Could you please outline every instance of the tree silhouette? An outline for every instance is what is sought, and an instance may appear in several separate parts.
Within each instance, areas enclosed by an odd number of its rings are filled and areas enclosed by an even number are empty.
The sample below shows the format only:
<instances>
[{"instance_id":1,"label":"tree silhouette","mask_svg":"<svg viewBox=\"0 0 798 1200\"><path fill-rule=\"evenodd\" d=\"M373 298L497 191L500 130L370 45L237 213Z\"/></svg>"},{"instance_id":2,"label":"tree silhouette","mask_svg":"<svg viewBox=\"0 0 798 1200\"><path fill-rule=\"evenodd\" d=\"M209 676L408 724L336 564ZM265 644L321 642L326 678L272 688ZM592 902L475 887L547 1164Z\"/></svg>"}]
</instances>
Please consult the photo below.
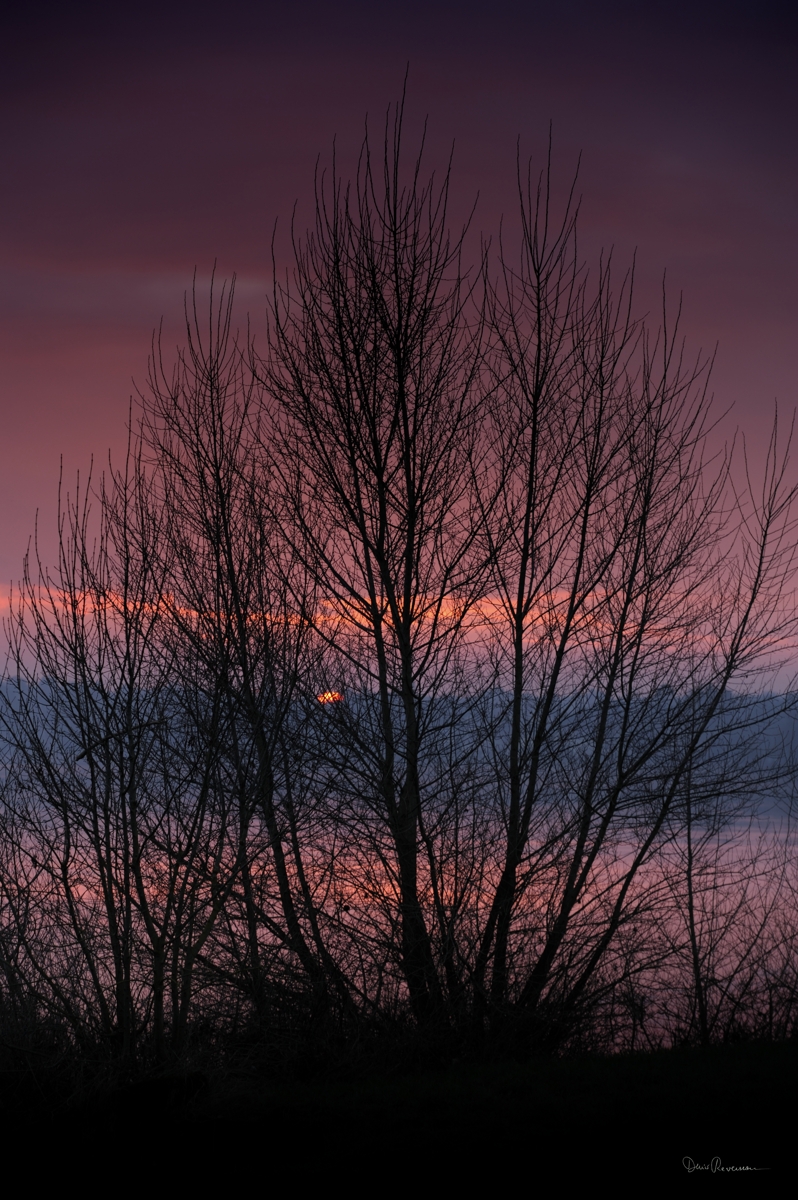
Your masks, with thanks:
<instances>
[{"instance_id":1,"label":"tree silhouette","mask_svg":"<svg viewBox=\"0 0 798 1200\"><path fill-rule=\"evenodd\" d=\"M29 562L8 628L10 658L0 697L2 741L0 1001L56 1024L74 1046L121 1071L185 1060L198 1041L217 1048L244 1036L324 1055L333 1041L397 1026L431 1033L435 1046L488 1035L555 1045L654 1045L682 1037L707 1043L740 1028L788 1030L794 1020L795 871L777 835L756 836L758 803L791 793L793 692L776 678L795 646L793 487L788 478L789 443L776 424L760 482L730 447L713 457L707 363L686 361L676 327L653 331L634 316L631 274L617 281L606 257L591 274L578 256L575 189L556 216L550 159L538 182L519 171L520 248L504 233L492 258L483 243L468 269L469 226L448 232L450 172L426 178L422 151L405 163L402 103L389 114L379 156L364 138L354 182L317 174L315 227L293 238L294 269L272 291L265 348L233 333L233 287L186 305L186 344L170 367L156 339L125 465L61 504L57 566Z\"/></svg>"}]
</instances>

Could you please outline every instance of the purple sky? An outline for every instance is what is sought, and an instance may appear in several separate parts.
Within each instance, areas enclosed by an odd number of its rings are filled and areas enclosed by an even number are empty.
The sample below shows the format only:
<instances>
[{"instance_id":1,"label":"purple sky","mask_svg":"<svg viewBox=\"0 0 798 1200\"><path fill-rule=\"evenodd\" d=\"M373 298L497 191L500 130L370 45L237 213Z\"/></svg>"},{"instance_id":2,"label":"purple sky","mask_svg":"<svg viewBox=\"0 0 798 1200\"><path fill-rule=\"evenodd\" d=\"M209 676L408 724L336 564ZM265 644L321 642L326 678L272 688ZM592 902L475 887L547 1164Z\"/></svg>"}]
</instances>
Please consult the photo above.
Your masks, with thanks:
<instances>
[{"instance_id":1,"label":"purple sky","mask_svg":"<svg viewBox=\"0 0 798 1200\"><path fill-rule=\"evenodd\" d=\"M552 121L556 168L565 184L581 150L582 240L586 257L609 245L624 265L637 250L640 308L656 308L663 270L674 305L683 292L683 329L692 350L719 348L713 391L759 451L776 396L787 411L798 403L798 134L798 21L773 4L680 4L460 0L456 3L293 3L231 3L132 5L128 17L109 12L111 5L35 4L0 25L0 134L3 174L0 208L0 586L17 577L38 508L45 557L52 555L60 455L71 487L77 470L122 452L132 380L143 381L152 330L163 316L168 344L178 340L183 297L196 267L200 279L237 272L240 317L250 309L257 327L269 283L272 224L286 229L296 199L300 228L307 223L316 156L328 163L334 135L344 170L351 164L367 112L376 136L409 64L409 143L429 114L429 164L440 166L454 139L455 217L479 194L475 227L494 234L503 212L512 228L516 145L540 164Z\"/></svg>"}]
</instances>

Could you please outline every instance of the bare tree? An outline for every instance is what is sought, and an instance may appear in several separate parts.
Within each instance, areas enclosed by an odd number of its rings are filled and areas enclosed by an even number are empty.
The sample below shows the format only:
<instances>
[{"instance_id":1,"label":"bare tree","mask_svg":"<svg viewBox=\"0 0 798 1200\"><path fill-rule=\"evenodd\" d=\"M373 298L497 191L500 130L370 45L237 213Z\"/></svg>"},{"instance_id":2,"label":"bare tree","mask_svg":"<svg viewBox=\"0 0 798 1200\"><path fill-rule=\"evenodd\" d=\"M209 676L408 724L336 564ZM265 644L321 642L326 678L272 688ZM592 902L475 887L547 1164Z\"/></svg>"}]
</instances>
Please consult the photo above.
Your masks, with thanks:
<instances>
[{"instance_id":1,"label":"bare tree","mask_svg":"<svg viewBox=\"0 0 798 1200\"><path fill-rule=\"evenodd\" d=\"M275 288L269 354L259 371L279 407L268 435L279 448L282 515L295 554L314 580L319 608L311 617L335 664L330 673L351 690L351 705L334 713L339 724L349 712L348 744L358 748L360 790L373 818L390 833L381 864L387 873L385 887L396 894L403 976L416 1019L429 1020L443 1009L442 983L433 951L433 939L449 943L451 914L459 905L436 848L440 803L448 782L425 780L443 704L450 706L444 725L451 728L452 685L466 621L482 588L473 489L473 462L479 435L481 312L468 310L474 286L461 267L464 230L452 241L446 227L449 178L422 183L420 156L404 178L401 160L402 105L386 128L383 158L375 161L366 137L354 186L344 188L334 169L331 183L318 179L315 230L296 245L293 281ZM450 954L448 987L457 987Z\"/></svg>"},{"instance_id":2,"label":"bare tree","mask_svg":"<svg viewBox=\"0 0 798 1200\"><path fill-rule=\"evenodd\" d=\"M750 694L757 672L772 670L776 647L792 645L795 613L790 598L794 488L786 482L787 452L777 448L776 427L761 492L734 490L730 455L710 462L705 451L709 420L706 365L686 366L675 330L652 335L631 317L631 276L614 289L609 261L600 263L593 282L577 257L574 198L557 224L550 208L550 168L538 184L521 189L522 238L519 266L511 267L503 254L498 284L491 292L493 435L498 501L484 511L486 536L491 544L496 605L493 634L500 693L495 735L499 818L505 831L503 856L474 968L476 991L498 1011L512 1001L528 1012L552 1004L561 1015L585 1003L620 930L662 898L649 868L659 848L685 820L685 795L700 782L702 812L746 786L752 794L762 780L751 744L789 699Z\"/></svg>"},{"instance_id":3,"label":"bare tree","mask_svg":"<svg viewBox=\"0 0 798 1200\"><path fill-rule=\"evenodd\" d=\"M162 563L155 549L163 534L162 515L132 454L124 473L113 475L98 495L98 522L92 529L89 490L66 503L59 517L60 555L56 572L28 570L11 626L11 673L3 692L2 722L10 755L3 816L5 835L16 859L14 874L3 879L8 904L36 912L35 928L17 918L24 945L24 974L28 988L81 1037L93 1036L123 1063L133 1061L143 1040L159 1061L165 1056L167 1011L176 1029L190 1001L192 949L215 909L206 884L227 837L219 775L220 696L206 695L204 705L191 688L191 663L181 659L179 685L164 630Z\"/></svg>"},{"instance_id":4,"label":"bare tree","mask_svg":"<svg viewBox=\"0 0 798 1200\"><path fill-rule=\"evenodd\" d=\"M245 970L256 1006L263 1007L266 985L262 963L262 938L275 939L298 961L314 992L316 1008L328 1005L330 988L345 1009L351 1002L345 979L326 946L300 831L311 815L303 811L294 777L302 733L302 703L307 690L310 655L307 613L315 608L313 584L276 521L271 464L258 450L263 403L260 387L250 369L247 345L240 347L231 328L233 288L216 302L211 288L207 328L202 328L195 300L186 320L187 344L171 373L165 368L159 346L153 358L148 390L143 395L141 434L159 511L165 514L160 552L169 614L176 641L175 658L201 661L211 691L220 696L225 715L224 755L235 784L237 810L230 829L236 847L235 896L242 906L247 950ZM264 870L274 891L263 888Z\"/></svg>"}]
</instances>

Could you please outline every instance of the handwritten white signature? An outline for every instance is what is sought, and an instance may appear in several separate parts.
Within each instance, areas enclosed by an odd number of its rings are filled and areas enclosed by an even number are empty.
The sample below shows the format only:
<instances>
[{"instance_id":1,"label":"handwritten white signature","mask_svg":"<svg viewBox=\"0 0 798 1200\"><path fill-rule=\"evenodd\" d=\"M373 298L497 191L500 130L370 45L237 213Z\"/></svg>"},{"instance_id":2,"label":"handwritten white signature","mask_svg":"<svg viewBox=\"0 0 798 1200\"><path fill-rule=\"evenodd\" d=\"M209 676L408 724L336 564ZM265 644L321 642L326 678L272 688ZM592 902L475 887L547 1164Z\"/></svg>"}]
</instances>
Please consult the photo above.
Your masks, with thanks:
<instances>
[{"instance_id":1,"label":"handwritten white signature","mask_svg":"<svg viewBox=\"0 0 798 1200\"><path fill-rule=\"evenodd\" d=\"M682 1163L688 1173L692 1173L696 1171L725 1172L733 1173L766 1170L770 1168L730 1165L732 1166L723 1166L720 1157L715 1156L709 1163L698 1163L689 1157L684 1157Z\"/></svg>"}]
</instances>

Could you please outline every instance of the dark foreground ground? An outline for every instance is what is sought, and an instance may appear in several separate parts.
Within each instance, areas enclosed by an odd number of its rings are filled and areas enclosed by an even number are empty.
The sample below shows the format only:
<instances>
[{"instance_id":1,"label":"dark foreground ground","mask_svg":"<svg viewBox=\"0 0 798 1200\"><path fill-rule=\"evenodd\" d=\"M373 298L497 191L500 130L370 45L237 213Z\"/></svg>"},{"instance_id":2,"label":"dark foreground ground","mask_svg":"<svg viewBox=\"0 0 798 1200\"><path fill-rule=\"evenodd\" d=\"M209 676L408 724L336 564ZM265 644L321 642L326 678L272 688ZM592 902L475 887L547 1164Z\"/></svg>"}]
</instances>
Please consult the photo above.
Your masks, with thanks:
<instances>
[{"instance_id":1,"label":"dark foreground ground","mask_svg":"<svg viewBox=\"0 0 798 1200\"><path fill-rule=\"evenodd\" d=\"M750 1186L795 1178L798 1147L798 1043L744 1045L605 1058L539 1059L521 1063L481 1061L346 1080L269 1083L251 1070L154 1078L75 1100L49 1097L33 1075L7 1074L1 1079L4 1143L24 1154L34 1145L39 1170L61 1177L114 1170L105 1182L139 1179L142 1185L200 1182L208 1187L244 1185L246 1192L265 1195L292 1178L300 1186L342 1184L357 1196L400 1189L490 1191L507 1188L534 1196L560 1179L564 1192L574 1179L616 1181L619 1187L648 1186L661 1179L679 1179L687 1189L730 1184Z\"/></svg>"}]
</instances>

